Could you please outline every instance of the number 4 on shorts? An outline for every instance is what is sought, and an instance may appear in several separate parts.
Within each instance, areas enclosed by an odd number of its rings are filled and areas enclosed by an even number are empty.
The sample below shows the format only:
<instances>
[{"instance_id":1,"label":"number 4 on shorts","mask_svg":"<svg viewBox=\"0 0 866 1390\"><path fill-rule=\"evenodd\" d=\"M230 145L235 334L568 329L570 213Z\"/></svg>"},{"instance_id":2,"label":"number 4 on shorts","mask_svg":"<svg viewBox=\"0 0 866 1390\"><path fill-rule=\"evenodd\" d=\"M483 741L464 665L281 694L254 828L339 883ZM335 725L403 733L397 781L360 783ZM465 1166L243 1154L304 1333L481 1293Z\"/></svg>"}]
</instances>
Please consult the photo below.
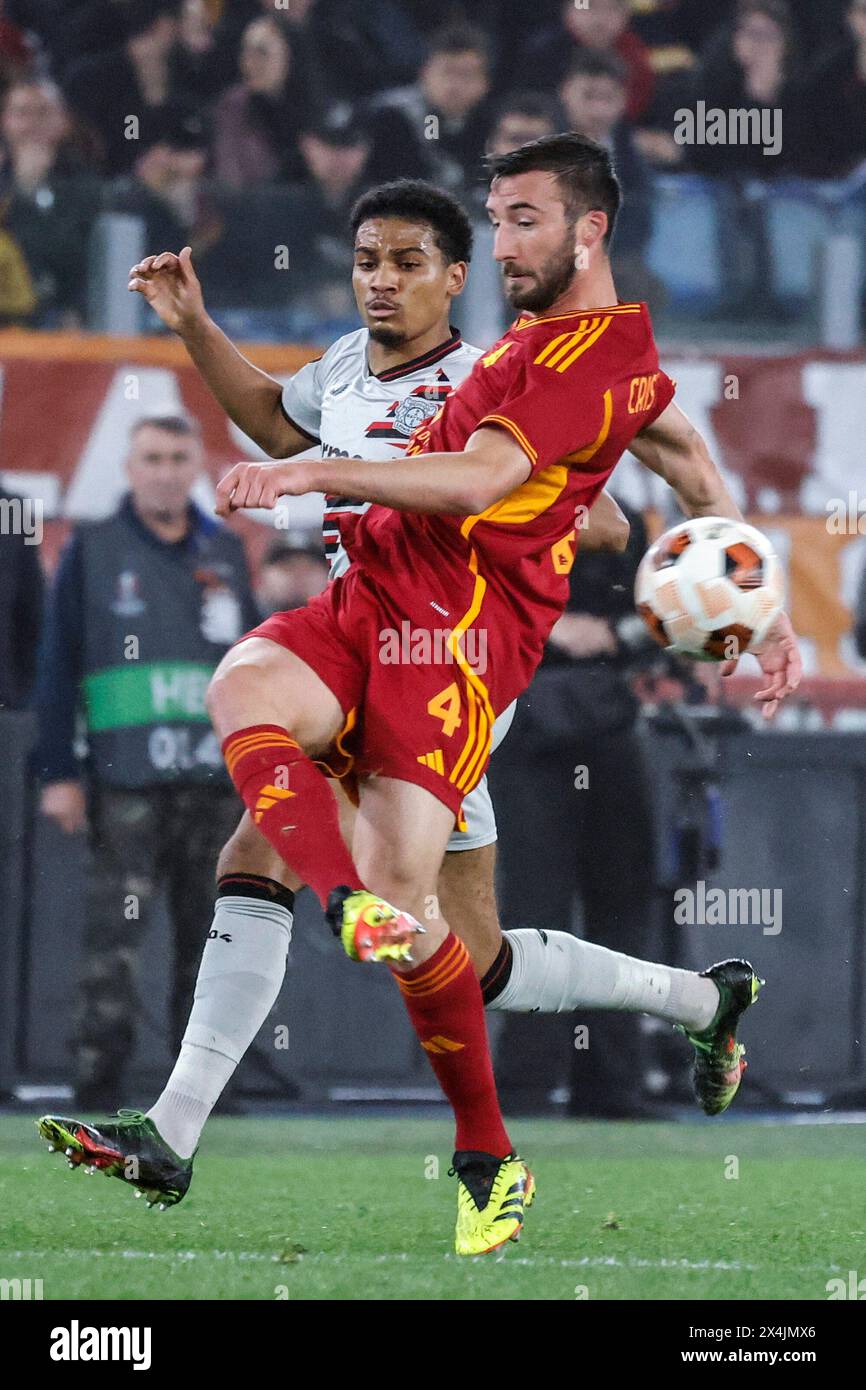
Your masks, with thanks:
<instances>
[{"instance_id":1,"label":"number 4 on shorts","mask_svg":"<svg viewBox=\"0 0 866 1390\"><path fill-rule=\"evenodd\" d=\"M450 737L461 725L462 721L460 715L460 691L456 682L452 682L449 686L428 701L427 712L442 721L442 732L444 736Z\"/></svg>"}]
</instances>

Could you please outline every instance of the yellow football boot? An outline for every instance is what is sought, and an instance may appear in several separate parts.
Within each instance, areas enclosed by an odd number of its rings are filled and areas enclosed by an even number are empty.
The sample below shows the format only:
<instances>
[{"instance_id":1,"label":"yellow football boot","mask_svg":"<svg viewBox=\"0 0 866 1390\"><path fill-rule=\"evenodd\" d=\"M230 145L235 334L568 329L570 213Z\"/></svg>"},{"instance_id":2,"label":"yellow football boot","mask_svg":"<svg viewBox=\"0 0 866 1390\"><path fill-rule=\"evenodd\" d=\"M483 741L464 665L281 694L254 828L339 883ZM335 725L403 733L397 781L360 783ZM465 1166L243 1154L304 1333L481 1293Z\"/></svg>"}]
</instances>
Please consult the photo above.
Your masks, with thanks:
<instances>
[{"instance_id":1,"label":"yellow football boot","mask_svg":"<svg viewBox=\"0 0 866 1390\"><path fill-rule=\"evenodd\" d=\"M474 1256L491 1252L508 1241L517 1241L520 1237L526 1209L531 1205L535 1195L535 1181L527 1165L515 1154L498 1160L486 1154L463 1152L455 1155L451 1173L458 1177L458 1210L455 1246L457 1255Z\"/></svg>"},{"instance_id":2,"label":"yellow football boot","mask_svg":"<svg viewBox=\"0 0 866 1390\"><path fill-rule=\"evenodd\" d=\"M335 935L339 937L346 953L353 960L378 962L389 960L405 963L412 963L412 943L415 936L424 933L424 929L410 914L401 912L381 898L367 891L341 887L333 890L329 898L326 917Z\"/></svg>"}]
</instances>

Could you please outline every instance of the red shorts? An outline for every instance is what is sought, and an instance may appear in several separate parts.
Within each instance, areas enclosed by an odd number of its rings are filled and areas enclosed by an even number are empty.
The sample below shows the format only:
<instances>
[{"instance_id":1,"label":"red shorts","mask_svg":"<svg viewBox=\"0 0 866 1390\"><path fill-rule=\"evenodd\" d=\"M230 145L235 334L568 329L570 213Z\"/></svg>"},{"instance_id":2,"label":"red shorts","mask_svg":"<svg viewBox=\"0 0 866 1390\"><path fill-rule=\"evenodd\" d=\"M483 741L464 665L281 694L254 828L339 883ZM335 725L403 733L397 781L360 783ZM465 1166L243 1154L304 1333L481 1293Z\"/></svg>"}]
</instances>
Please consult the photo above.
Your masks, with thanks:
<instances>
[{"instance_id":1,"label":"red shorts","mask_svg":"<svg viewBox=\"0 0 866 1390\"><path fill-rule=\"evenodd\" d=\"M290 650L310 666L335 695L346 717L346 727L326 764L334 776L388 776L424 787L451 809L458 820L462 801L479 784L488 764L495 713L485 678L484 630L466 631L459 643L447 626L423 630L407 621L361 570L354 567L301 608L274 614L242 638L265 637Z\"/></svg>"}]
</instances>

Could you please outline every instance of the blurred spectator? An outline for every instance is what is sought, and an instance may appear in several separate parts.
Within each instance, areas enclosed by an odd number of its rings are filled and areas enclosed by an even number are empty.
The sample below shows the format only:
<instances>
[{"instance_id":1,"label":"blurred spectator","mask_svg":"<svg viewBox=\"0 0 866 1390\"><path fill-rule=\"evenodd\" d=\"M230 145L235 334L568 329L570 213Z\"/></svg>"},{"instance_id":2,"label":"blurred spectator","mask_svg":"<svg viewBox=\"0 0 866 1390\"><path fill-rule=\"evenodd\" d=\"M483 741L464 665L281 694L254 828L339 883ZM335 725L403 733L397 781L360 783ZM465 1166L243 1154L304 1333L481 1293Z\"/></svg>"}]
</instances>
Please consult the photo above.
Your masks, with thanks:
<instances>
[{"instance_id":1,"label":"blurred spectator","mask_svg":"<svg viewBox=\"0 0 866 1390\"><path fill-rule=\"evenodd\" d=\"M36 533L29 517L29 529L23 524L28 518L28 502L0 488L0 710L23 707L29 698L35 674L37 647L42 618L43 584Z\"/></svg>"},{"instance_id":2,"label":"blurred spectator","mask_svg":"<svg viewBox=\"0 0 866 1390\"><path fill-rule=\"evenodd\" d=\"M236 70L235 56L226 54L216 41L216 24L212 12L214 8L207 0L182 0L177 41L170 56L171 91L184 95L183 99L191 104L205 108L232 82Z\"/></svg>"},{"instance_id":3,"label":"blurred spectator","mask_svg":"<svg viewBox=\"0 0 866 1390\"><path fill-rule=\"evenodd\" d=\"M795 168L804 151L803 136L811 117L806 104L806 90L801 80L798 37L787 0L738 0L732 25L721 32L710 45L694 80L692 102L705 101L707 108L764 110L781 113L782 149L777 155L765 156L762 143L695 144L688 147L689 166L704 172L770 177Z\"/></svg>"},{"instance_id":4,"label":"blurred spectator","mask_svg":"<svg viewBox=\"0 0 866 1390\"><path fill-rule=\"evenodd\" d=\"M624 63L614 54L587 50L576 55L558 90L569 128L598 141L612 151L617 173L622 182L624 194L613 242L613 261L618 286L624 299L659 299L660 286L646 268L644 257L652 231L652 178L634 140L625 116L627 97L627 74Z\"/></svg>"},{"instance_id":5,"label":"blurred spectator","mask_svg":"<svg viewBox=\"0 0 866 1390\"><path fill-rule=\"evenodd\" d=\"M538 85L548 88L556 86L568 70L577 48L618 56L625 64L627 75L627 93L626 114L633 121L647 110L652 98L655 80L647 48L630 28L630 0L593 0L585 7L576 7L572 0L563 0L559 25L554 30L548 29L539 34L528 55L529 64Z\"/></svg>"},{"instance_id":6,"label":"blurred spectator","mask_svg":"<svg viewBox=\"0 0 866 1390\"><path fill-rule=\"evenodd\" d=\"M328 564L322 552L321 542L307 546L293 545L283 540L277 540L270 545L263 558L256 592L260 611L264 618L276 612L297 609L323 590L328 581Z\"/></svg>"},{"instance_id":7,"label":"blurred spectator","mask_svg":"<svg viewBox=\"0 0 866 1390\"><path fill-rule=\"evenodd\" d=\"M431 40L429 54L414 85L388 91L374 103L377 160L371 173L371 179L424 176L457 193L478 178L490 117L490 45L483 31L467 25L439 31Z\"/></svg>"},{"instance_id":8,"label":"blurred spectator","mask_svg":"<svg viewBox=\"0 0 866 1390\"><path fill-rule=\"evenodd\" d=\"M148 123L148 136L136 145L137 158L131 178L119 181L115 187L112 200L114 209L143 217L145 225L145 241L148 246L161 249L177 249L188 242L199 255L218 233L219 218L212 206L203 181L209 145L204 123L197 114L173 106L166 107Z\"/></svg>"},{"instance_id":9,"label":"blurred spectator","mask_svg":"<svg viewBox=\"0 0 866 1390\"><path fill-rule=\"evenodd\" d=\"M486 154L492 156L504 155L524 144L554 133L565 128L564 116L556 101L547 94L528 90L513 93L502 100L495 109L492 124L486 142Z\"/></svg>"},{"instance_id":10,"label":"blurred spectator","mask_svg":"<svg viewBox=\"0 0 866 1390\"><path fill-rule=\"evenodd\" d=\"M850 0L846 7L847 36L820 63L808 83L807 107L813 113L812 140L808 171L823 177L842 177L866 160L866 0Z\"/></svg>"},{"instance_id":11,"label":"blurred spectator","mask_svg":"<svg viewBox=\"0 0 866 1390\"><path fill-rule=\"evenodd\" d=\"M308 174L308 182L293 193L291 200L290 251L295 278L294 304L301 315L311 315L331 324L355 324L357 316L351 281L352 251L347 229L349 212L355 200L370 182L367 169L371 146L370 132L360 112L345 102L331 108L301 135L300 146Z\"/></svg>"},{"instance_id":12,"label":"blurred spectator","mask_svg":"<svg viewBox=\"0 0 866 1390\"><path fill-rule=\"evenodd\" d=\"M28 0L36 9L34 28L40 33L51 55L54 72L62 84L68 70L82 59L91 58L122 47L126 39L128 14L135 0L77 0L73 6L66 0Z\"/></svg>"},{"instance_id":13,"label":"blurred spectator","mask_svg":"<svg viewBox=\"0 0 866 1390\"><path fill-rule=\"evenodd\" d=\"M68 118L59 89L49 80L38 80L13 83L3 98L0 119L0 224L13 236L26 261L36 300L30 318L39 327L80 327L86 302L88 241L97 200L90 183L70 176L82 173L80 158L70 142Z\"/></svg>"},{"instance_id":14,"label":"blurred spectator","mask_svg":"<svg viewBox=\"0 0 866 1390\"><path fill-rule=\"evenodd\" d=\"M209 149L205 124L198 115L170 106L150 126L152 142L141 151L131 178L118 181L111 198L111 209L140 217L144 224L144 240L150 254L191 245L214 309L280 307L290 294L291 282L275 251L286 242L291 193L287 187L257 201L254 217L250 215L249 194L219 188L204 178Z\"/></svg>"},{"instance_id":15,"label":"blurred spectator","mask_svg":"<svg viewBox=\"0 0 866 1390\"><path fill-rule=\"evenodd\" d=\"M736 0L642 0L636 7L632 26L642 39L654 50L663 45L685 45L698 55L715 28L732 23ZM789 0L790 8L808 51L817 53L828 46L834 46L843 36L843 11L847 0Z\"/></svg>"},{"instance_id":16,"label":"blurred spectator","mask_svg":"<svg viewBox=\"0 0 866 1390\"><path fill-rule=\"evenodd\" d=\"M179 34L178 18L181 0L138 0L126 12L127 37L121 47L79 60L69 70L64 80L64 87L70 107L99 137L105 172L114 175L128 171L135 162L143 140L148 139L148 128L172 97L171 59Z\"/></svg>"},{"instance_id":17,"label":"blurred spectator","mask_svg":"<svg viewBox=\"0 0 866 1390\"><path fill-rule=\"evenodd\" d=\"M276 180L293 181L302 178L304 167L298 144L298 138L309 103L305 85L298 72L286 28L274 19L262 17L247 25L241 40L240 59L241 81L224 93L216 108L214 122L214 167L217 178L232 187L247 187Z\"/></svg>"},{"instance_id":18,"label":"blurred spectator","mask_svg":"<svg viewBox=\"0 0 866 1390\"><path fill-rule=\"evenodd\" d=\"M218 26L217 40L228 53L237 54L243 29L264 12L284 29L313 98L321 104L341 99L360 99L397 84L411 81L424 58L424 49L415 24L405 12L404 0L379 0L373 5L364 0L291 0L285 8L277 8L273 0L233 0L224 10Z\"/></svg>"},{"instance_id":19,"label":"blurred spectator","mask_svg":"<svg viewBox=\"0 0 866 1390\"><path fill-rule=\"evenodd\" d=\"M418 30L404 11L402 0L315 0L301 0L299 8L307 13L305 26L323 70L323 93L330 99L340 96L357 99L371 97L389 87L411 82L423 60L424 50Z\"/></svg>"},{"instance_id":20,"label":"blurred spectator","mask_svg":"<svg viewBox=\"0 0 866 1390\"><path fill-rule=\"evenodd\" d=\"M72 1028L77 1104L112 1108L118 1103L122 1074L134 1051L141 1007L137 985L138 963L158 887L165 883L173 932L173 973L170 1012L171 1046L179 1047L212 906L214 864L226 837L237 823L237 807L207 715L204 698L209 676L229 646L258 621L241 541L191 502L190 493L203 465L199 428L181 417L149 417L133 427L126 467L130 490L111 517L77 528L64 550L52 588L39 652L37 772L43 783L41 810L69 834L89 828L94 863L87 877L84 952ZM75 729L79 710L87 723L88 760L82 764L76 756Z\"/></svg>"}]
</instances>

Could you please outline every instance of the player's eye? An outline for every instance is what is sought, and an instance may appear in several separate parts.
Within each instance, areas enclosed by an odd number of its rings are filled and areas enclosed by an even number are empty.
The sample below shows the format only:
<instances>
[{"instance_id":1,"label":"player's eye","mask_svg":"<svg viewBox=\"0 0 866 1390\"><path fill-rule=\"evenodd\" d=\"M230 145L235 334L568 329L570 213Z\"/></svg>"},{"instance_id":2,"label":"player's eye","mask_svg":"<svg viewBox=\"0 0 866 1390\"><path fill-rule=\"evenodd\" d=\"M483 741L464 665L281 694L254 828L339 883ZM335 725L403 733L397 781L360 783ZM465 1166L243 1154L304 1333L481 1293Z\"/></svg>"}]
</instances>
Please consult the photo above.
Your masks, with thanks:
<instances>
[{"instance_id":1,"label":"player's eye","mask_svg":"<svg viewBox=\"0 0 866 1390\"><path fill-rule=\"evenodd\" d=\"M364 261L356 261L356 267L367 270L375 268L375 263L370 260L366 260Z\"/></svg>"},{"instance_id":2,"label":"player's eye","mask_svg":"<svg viewBox=\"0 0 866 1390\"><path fill-rule=\"evenodd\" d=\"M517 225L521 227L531 227L536 225L533 220L523 219L519 220Z\"/></svg>"},{"instance_id":3,"label":"player's eye","mask_svg":"<svg viewBox=\"0 0 866 1390\"><path fill-rule=\"evenodd\" d=\"M401 263L400 268L404 270L411 270L420 267L421 263L417 261L407 261Z\"/></svg>"}]
</instances>

